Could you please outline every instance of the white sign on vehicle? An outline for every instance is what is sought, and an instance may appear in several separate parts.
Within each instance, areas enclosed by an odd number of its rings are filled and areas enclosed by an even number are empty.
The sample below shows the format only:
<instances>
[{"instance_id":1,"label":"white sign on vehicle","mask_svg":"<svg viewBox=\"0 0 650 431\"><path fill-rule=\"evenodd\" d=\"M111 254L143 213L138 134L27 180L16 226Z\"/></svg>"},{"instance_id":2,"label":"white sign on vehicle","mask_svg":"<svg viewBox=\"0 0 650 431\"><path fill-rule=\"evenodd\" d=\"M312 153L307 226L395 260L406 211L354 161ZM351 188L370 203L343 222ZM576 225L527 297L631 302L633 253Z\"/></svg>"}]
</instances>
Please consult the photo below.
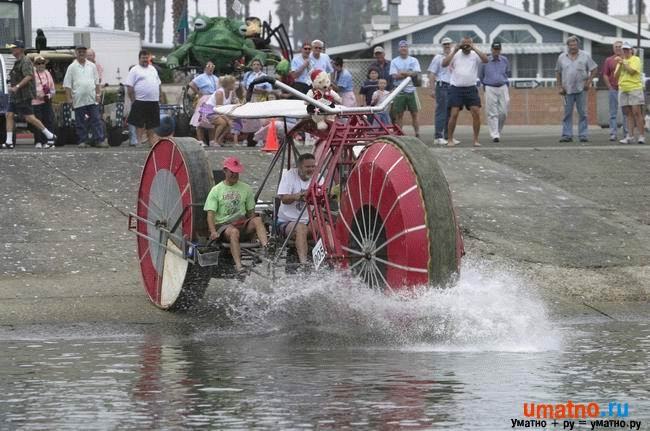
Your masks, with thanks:
<instances>
[{"instance_id":1,"label":"white sign on vehicle","mask_svg":"<svg viewBox=\"0 0 650 431\"><path fill-rule=\"evenodd\" d=\"M326 256L326 251L325 251L322 238L321 237L314 247L312 251L312 255L315 268L319 269Z\"/></svg>"}]
</instances>

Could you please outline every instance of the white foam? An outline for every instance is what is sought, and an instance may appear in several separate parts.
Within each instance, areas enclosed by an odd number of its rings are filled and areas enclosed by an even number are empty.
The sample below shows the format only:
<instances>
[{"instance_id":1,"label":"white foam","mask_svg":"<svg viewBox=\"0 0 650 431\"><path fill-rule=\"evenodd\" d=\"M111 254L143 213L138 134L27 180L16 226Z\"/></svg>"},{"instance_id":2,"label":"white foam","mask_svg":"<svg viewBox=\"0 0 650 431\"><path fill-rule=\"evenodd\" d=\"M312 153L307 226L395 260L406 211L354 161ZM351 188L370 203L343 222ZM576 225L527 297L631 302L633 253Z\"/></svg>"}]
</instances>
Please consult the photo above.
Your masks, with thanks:
<instances>
[{"instance_id":1,"label":"white foam","mask_svg":"<svg viewBox=\"0 0 650 431\"><path fill-rule=\"evenodd\" d=\"M458 281L452 288L442 289L428 287L416 289L409 296L389 295L368 289L358 281L343 274L332 272L305 278L285 278L271 284L251 279L244 285L233 285L224 291L219 306L235 323L234 332L262 332L275 331L300 335L317 335L320 339L329 337L350 347L415 351L496 351L523 352L557 350L561 343L560 331L555 329L549 320L543 303L514 272L479 262L465 261Z\"/></svg>"}]
</instances>

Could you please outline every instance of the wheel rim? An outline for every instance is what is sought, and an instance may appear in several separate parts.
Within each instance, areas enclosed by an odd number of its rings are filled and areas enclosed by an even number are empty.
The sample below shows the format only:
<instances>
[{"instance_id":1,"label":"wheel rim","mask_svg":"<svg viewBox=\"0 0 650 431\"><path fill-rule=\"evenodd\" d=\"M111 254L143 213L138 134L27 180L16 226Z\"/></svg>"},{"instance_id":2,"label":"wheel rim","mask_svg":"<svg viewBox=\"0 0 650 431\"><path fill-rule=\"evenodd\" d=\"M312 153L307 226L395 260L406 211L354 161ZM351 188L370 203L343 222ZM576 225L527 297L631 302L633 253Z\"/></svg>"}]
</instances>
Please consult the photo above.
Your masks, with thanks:
<instances>
[{"instance_id":1,"label":"wheel rim","mask_svg":"<svg viewBox=\"0 0 650 431\"><path fill-rule=\"evenodd\" d=\"M457 272L456 243L456 225L447 183L428 149L420 142L404 137L385 137L378 139L366 147L350 172L341 195L340 214L336 223L336 234L346 254L345 264L357 274L370 286L381 289L394 290L412 286L446 282L452 273ZM435 176L433 187L423 176ZM423 188L425 184L428 196L424 195Z\"/></svg>"},{"instance_id":2,"label":"wheel rim","mask_svg":"<svg viewBox=\"0 0 650 431\"><path fill-rule=\"evenodd\" d=\"M178 236L187 239L192 239L193 225L192 191L187 163L182 152L171 140L161 140L153 147L144 165L138 195L137 216L170 230L183 212L183 208L188 207L176 232ZM165 247L157 242L174 247L178 252L182 254L182 245L178 238L170 237L152 225L139 220L137 230L158 241L156 241L138 236L138 253L145 290L153 303L163 308L171 306L181 290L187 269L187 261L167 251ZM178 261L174 257L182 260L185 265Z\"/></svg>"}]
</instances>

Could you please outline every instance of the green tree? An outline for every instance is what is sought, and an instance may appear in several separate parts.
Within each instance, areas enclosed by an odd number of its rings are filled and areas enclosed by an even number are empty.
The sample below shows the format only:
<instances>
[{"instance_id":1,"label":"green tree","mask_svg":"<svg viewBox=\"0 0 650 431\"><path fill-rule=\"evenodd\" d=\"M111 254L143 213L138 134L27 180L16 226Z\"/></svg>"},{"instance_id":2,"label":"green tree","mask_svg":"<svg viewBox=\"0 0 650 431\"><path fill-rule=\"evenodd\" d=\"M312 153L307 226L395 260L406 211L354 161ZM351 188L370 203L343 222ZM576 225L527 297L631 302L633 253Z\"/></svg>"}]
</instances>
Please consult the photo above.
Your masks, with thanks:
<instances>
[{"instance_id":1,"label":"green tree","mask_svg":"<svg viewBox=\"0 0 650 431\"><path fill-rule=\"evenodd\" d=\"M119 30L125 30L125 4L124 0L114 0L114 29Z\"/></svg>"},{"instance_id":2,"label":"green tree","mask_svg":"<svg viewBox=\"0 0 650 431\"><path fill-rule=\"evenodd\" d=\"M429 15L439 15L443 13L445 7L444 5L444 1L442 0L428 0L428 11Z\"/></svg>"},{"instance_id":3,"label":"green tree","mask_svg":"<svg viewBox=\"0 0 650 431\"><path fill-rule=\"evenodd\" d=\"M68 26L72 26L73 28L76 24L76 0L67 0L67 18Z\"/></svg>"}]
</instances>

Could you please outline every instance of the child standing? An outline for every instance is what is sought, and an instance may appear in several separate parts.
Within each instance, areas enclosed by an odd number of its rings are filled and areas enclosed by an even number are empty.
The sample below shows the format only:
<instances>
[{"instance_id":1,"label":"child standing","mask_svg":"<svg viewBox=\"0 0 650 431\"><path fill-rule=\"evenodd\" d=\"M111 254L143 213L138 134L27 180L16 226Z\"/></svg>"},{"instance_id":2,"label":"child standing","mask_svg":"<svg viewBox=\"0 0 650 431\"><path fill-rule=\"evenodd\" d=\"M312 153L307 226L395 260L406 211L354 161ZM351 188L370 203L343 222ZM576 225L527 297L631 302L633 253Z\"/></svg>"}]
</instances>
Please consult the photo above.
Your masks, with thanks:
<instances>
[{"instance_id":1,"label":"child standing","mask_svg":"<svg viewBox=\"0 0 650 431\"><path fill-rule=\"evenodd\" d=\"M378 88L379 71L374 68L370 68L367 74L367 78L364 82L359 92L361 97L359 102L360 106L370 106L373 94Z\"/></svg>"},{"instance_id":2,"label":"child standing","mask_svg":"<svg viewBox=\"0 0 650 431\"><path fill-rule=\"evenodd\" d=\"M386 90L387 82L385 79L378 79L378 88L372 95L370 105L375 106L379 105L389 96L390 92ZM376 114L379 119L382 123L387 125L391 123L389 113L387 110L385 110Z\"/></svg>"}]
</instances>

